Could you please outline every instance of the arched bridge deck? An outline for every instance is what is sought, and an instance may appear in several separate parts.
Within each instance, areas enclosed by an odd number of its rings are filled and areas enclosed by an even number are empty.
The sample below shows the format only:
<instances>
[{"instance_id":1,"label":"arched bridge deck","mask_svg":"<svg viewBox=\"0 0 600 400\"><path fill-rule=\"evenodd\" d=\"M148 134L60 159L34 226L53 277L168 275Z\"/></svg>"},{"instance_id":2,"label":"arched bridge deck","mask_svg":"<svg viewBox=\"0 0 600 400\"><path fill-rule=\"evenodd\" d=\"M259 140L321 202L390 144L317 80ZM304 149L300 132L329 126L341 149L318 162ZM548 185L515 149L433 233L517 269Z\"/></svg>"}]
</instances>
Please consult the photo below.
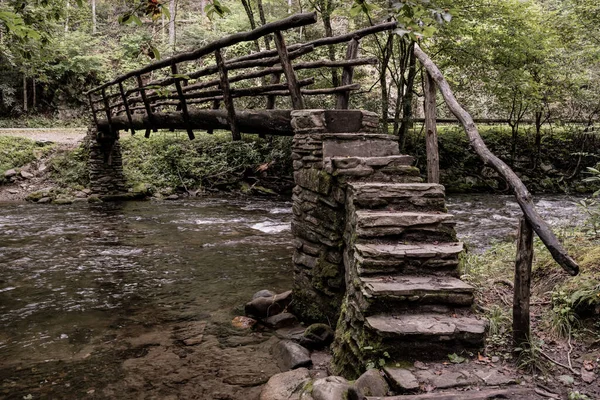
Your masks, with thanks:
<instances>
[{"instance_id":1,"label":"arched bridge deck","mask_svg":"<svg viewBox=\"0 0 600 400\"><path fill-rule=\"evenodd\" d=\"M113 135L120 130L145 130L146 136L158 129L186 129L191 140L195 130L229 129L234 140L240 140L240 132L264 135L292 135L290 111L306 108L305 98L311 96L334 95L336 109L348 109L351 91L360 90L360 85L353 83L354 66L376 64L376 58L362 58L358 57L360 41L364 36L396 28L395 21L366 28L344 35L323 38L304 43L286 45L283 31L315 23L316 13L305 13L291 16L285 19L264 25L249 32L233 34L195 50L158 61L126 74L91 90L87 93L95 124L101 133ZM243 42L254 41L266 35L273 35L276 48L226 60L227 48ZM337 61L323 60L301 61L301 57L313 52L319 47L336 45L347 42L346 59ZM342 68L341 78L334 87L309 88L316 80L306 72L320 68ZM242 97L259 105L253 109L235 107ZM283 109L276 109L276 98L284 105ZM307 76L298 78L298 71Z\"/></svg>"}]
</instances>

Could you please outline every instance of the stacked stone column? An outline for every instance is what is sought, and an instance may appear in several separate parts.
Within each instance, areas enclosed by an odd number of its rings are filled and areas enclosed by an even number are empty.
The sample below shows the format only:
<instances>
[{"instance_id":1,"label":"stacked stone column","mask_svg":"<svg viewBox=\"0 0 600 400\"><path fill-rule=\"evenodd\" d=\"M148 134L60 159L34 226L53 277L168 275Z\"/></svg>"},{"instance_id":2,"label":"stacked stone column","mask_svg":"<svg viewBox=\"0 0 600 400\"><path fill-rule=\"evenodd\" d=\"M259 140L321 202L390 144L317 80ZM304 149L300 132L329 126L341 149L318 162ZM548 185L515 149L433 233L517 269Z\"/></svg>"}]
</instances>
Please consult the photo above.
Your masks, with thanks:
<instances>
[{"instance_id":1,"label":"stacked stone column","mask_svg":"<svg viewBox=\"0 0 600 400\"><path fill-rule=\"evenodd\" d=\"M297 110L292 112L292 126L294 130L294 138L292 151L295 185L293 193L293 213L292 230L295 237L294 268L294 296L293 309L303 319L309 321L328 321L333 325L337 320L345 291L343 255L343 233L345 225L345 185L324 169L323 156L323 142L331 132L345 132L347 128L357 132L373 132L377 129L378 119L376 114L360 111Z\"/></svg>"},{"instance_id":2,"label":"stacked stone column","mask_svg":"<svg viewBox=\"0 0 600 400\"><path fill-rule=\"evenodd\" d=\"M100 196L119 194L126 191L125 180L123 173L123 167L120 144L118 138L118 134L114 135L109 135L102 132L98 132L95 127L89 127L86 139L89 150L88 166L90 181L90 188L93 194Z\"/></svg>"}]
</instances>

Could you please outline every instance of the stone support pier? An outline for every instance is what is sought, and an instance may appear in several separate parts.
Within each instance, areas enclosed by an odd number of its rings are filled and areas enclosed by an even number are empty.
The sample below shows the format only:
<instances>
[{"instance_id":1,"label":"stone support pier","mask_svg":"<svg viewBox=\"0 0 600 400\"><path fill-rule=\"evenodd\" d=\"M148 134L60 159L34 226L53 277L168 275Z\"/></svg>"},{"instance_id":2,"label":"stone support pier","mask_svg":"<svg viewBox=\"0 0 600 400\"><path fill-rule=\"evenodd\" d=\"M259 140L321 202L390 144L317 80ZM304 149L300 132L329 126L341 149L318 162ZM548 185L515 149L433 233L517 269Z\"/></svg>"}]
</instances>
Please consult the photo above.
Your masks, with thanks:
<instances>
[{"instance_id":1,"label":"stone support pier","mask_svg":"<svg viewBox=\"0 0 600 400\"><path fill-rule=\"evenodd\" d=\"M95 127L90 127L86 138L89 148L89 155L88 166L90 181L90 188L93 194L100 196L109 196L119 194L126 192L125 181L123 173L123 167L120 144L118 139L118 135L108 135L97 131Z\"/></svg>"}]
</instances>

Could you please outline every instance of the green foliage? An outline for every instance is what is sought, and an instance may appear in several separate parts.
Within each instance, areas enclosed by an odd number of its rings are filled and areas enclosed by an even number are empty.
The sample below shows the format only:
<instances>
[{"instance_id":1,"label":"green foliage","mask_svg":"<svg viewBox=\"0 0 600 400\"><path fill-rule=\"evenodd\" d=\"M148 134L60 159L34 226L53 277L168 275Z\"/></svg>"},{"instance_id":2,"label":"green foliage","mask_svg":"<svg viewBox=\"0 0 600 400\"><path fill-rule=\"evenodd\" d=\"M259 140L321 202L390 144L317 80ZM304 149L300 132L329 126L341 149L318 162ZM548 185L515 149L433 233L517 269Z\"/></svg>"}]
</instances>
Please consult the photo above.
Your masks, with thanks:
<instances>
[{"instance_id":1,"label":"green foliage","mask_svg":"<svg viewBox=\"0 0 600 400\"><path fill-rule=\"evenodd\" d=\"M552 293L551 299L553 308L550 312L548 321L551 331L559 337L566 338L570 336L572 331L580 325L579 320L574 310L573 303L570 295L561 289Z\"/></svg>"},{"instance_id":2,"label":"green foliage","mask_svg":"<svg viewBox=\"0 0 600 400\"><path fill-rule=\"evenodd\" d=\"M88 167L87 163L89 156L85 146L80 146L74 150L66 149L58 149L51 161L52 172L52 176L55 181L63 186L70 187L86 187L89 183Z\"/></svg>"},{"instance_id":3,"label":"green foliage","mask_svg":"<svg viewBox=\"0 0 600 400\"><path fill-rule=\"evenodd\" d=\"M530 337L530 340L522 347L513 349L518 352L517 363L518 367L523 370L532 374L539 372L544 373L548 370L547 362L542 357L541 353L544 342L536 338Z\"/></svg>"},{"instance_id":4,"label":"green foliage","mask_svg":"<svg viewBox=\"0 0 600 400\"><path fill-rule=\"evenodd\" d=\"M510 330L511 318L505 309L496 304L495 304L486 312L486 316L489 322L489 327L488 331L490 335L501 335Z\"/></svg>"},{"instance_id":5,"label":"green foliage","mask_svg":"<svg viewBox=\"0 0 600 400\"><path fill-rule=\"evenodd\" d=\"M48 150L48 146L41 146L32 140L23 138L6 136L0 136L0 183L4 178L4 173L8 170L14 168L19 168L35 160L36 158L41 156Z\"/></svg>"},{"instance_id":6,"label":"green foliage","mask_svg":"<svg viewBox=\"0 0 600 400\"><path fill-rule=\"evenodd\" d=\"M268 164L268 169L282 173L290 173L290 142L288 138L277 138L272 146L262 140L248 140L232 143L229 134L199 135L194 141L190 141L187 136L171 134L155 134L148 139L135 137L121 141L123 156L125 177L131 185L140 182L153 185L158 188L168 188L182 187L189 190L194 189L235 186L248 175L252 175L257 165Z\"/></svg>"},{"instance_id":7,"label":"green foliage","mask_svg":"<svg viewBox=\"0 0 600 400\"><path fill-rule=\"evenodd\" d=\"M458 355L455 353L451 353L453 354L449 354L448 357L449 361L455 364L459 364L465 362L466 360L466 358Z\"/></svg>"}]
</instances>

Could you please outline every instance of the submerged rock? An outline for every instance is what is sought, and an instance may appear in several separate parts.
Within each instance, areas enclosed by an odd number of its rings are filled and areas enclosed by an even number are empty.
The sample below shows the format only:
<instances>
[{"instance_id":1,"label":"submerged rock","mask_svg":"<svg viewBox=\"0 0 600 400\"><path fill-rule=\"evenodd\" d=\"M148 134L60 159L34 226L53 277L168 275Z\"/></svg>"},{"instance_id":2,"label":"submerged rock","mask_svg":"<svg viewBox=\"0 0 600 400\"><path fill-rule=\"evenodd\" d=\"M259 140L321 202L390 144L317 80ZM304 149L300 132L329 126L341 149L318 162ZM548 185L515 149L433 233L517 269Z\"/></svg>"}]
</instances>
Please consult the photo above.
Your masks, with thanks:
<instances>
[{"instance_id":1,"label":"submerged rock","mask_svg":"<svg viewBox=\"0 0 600 400\"><path fill-rule=\"evenodd\" d=\"M308 367L312 365L312 361L310 356L310 352L305 348L294 342L289 340L284 340L277 343L273 348L273 354L277 361L279 368L283 371L291 370L303 367Z\"/></svg>"},{"instance_id":2,"label":"submerged rock","mask_svg":"<svg viewBox=\"0 0 600 400\"><path fill-rule=\"evenodd\" d=\"M308 369L304 368L300 368L295 370L281 373L275 375L270 378L264 387L260 395L260 400L295 400L306 399L307 397L302 396L307 386L309 386L310 378Z\"/></svg>"}]
</instances>

